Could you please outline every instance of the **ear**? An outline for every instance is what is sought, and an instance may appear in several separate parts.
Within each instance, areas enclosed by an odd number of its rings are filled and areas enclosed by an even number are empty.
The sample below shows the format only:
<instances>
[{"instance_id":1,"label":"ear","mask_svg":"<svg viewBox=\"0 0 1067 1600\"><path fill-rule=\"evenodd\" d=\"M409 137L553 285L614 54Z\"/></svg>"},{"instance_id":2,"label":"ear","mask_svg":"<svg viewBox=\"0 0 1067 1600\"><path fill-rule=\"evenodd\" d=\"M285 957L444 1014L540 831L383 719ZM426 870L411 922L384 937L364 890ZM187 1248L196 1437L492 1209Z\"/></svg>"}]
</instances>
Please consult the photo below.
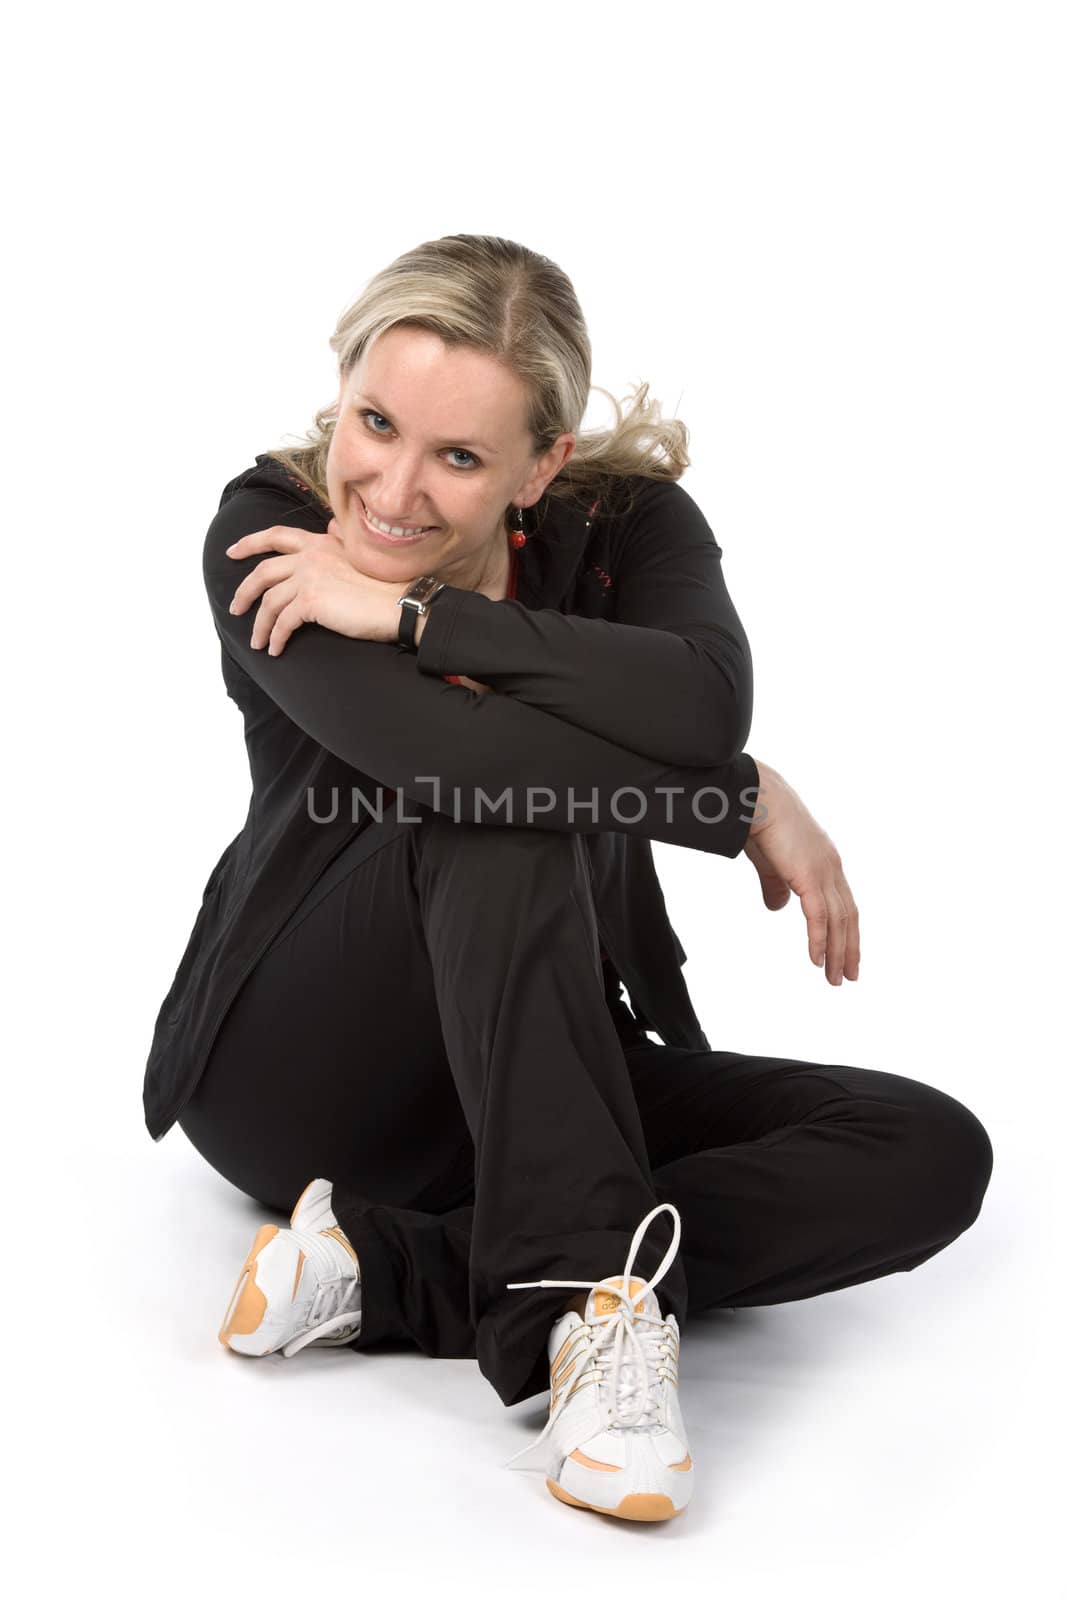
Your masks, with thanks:
<instances>
[{"instance_id":1,"label":"ear","mask_svg":"<svg viewBox=\"0 0 1067 1600\"><path fill-rule=\"evenodd\" d=\"M560 470L573 453L576 443L576 436L573 432L559 435L554 443L538 460L535 471L524 486L521 498L518 502L524 505L533 505L540 499L543 491Z\"/></svg>"}]
</instances>

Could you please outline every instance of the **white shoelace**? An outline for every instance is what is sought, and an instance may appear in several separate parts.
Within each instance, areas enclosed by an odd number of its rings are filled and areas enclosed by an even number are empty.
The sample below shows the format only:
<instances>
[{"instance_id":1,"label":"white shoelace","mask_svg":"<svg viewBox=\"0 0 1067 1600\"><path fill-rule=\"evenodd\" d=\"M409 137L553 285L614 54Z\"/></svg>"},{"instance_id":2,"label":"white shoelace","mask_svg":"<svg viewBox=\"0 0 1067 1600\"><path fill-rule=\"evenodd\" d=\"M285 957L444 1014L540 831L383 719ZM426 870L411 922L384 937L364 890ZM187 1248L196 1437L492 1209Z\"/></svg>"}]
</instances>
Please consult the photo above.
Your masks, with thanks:
<instances>
[{"instance_id":1,"label":"white shoelace","mask_svg":"<svg viewBox=\"0 0 1067 1600\"><path fill-rule=\"evenodd\" d=\"M636 1313L635 1305L662 1280L674 1259L680 1243L681 1223L679 1211L667 1202L648 1212L633 1236L620 1287L610 1275L598 1281L554 1280L507 1284L506 1288L561 1287L601 1288L618 1298L618 1309L589 1323L587 1336L576 1335L574 1369L536 1440L503 1463L507 1467L539 1447L558 1426L572 1392L591 1383L599 1387L597 1411L591 1410L583 1438L567 1438L568 1451L611 1426L639 1429L654 1422L665 1378L677 1379L678 1341L673 1329L662 1319ZM653 1277L632 1298L628 1292L634 1261L649 1224L662 1210L672 1213L675 1222L672 1242ZM624 1361L624 1347L633 1357Z\"/></svg>"},{"instance_id":2,"label":"white shoelace","mask_svg":"<svg viewBox=\"0 0 1067 1600\"><path fill-rule=\"evenodd\" d=\"M333 1248L325 1237L298 1229L292 1229L309 1263L315 1272L318 1283L307 1312L307 1325L305 1330L284 1345L283 1354L288 1357L328 1333L353 1332L361 1327L361 1289L359 1276L343 1277ZM345 1248L336 1240L338 1250Z\"/></svg>"}]
</instances>

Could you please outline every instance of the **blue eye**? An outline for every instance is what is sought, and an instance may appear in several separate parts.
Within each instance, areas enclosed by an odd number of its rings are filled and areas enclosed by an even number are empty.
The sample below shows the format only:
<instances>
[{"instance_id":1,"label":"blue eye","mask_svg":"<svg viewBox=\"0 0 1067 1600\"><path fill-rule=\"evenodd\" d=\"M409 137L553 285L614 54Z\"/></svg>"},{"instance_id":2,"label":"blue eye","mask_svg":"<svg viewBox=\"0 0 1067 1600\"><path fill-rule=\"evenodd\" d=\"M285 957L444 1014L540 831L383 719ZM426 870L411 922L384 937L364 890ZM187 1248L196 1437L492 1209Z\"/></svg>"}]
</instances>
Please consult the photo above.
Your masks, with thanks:
<instances>
[{"instance_id":1,"label":"blue eye","mask_svg":"<svg viewBox=\"0 0 1067 1600\"><path fill-rule=\"evenodd\" d=\"M448 454L466 456L470 465L453 463L458 466L458 470L468 472L473 470L481 464L479 458L471 452L459 447L454 447ZM359 415L367 423L369 430L381 436L381 430L371 425L368 419L377 418L386 423L388 429L388 419L382 414L372 409L368 408L360 411Z\"/></svg>"}]
</instances>

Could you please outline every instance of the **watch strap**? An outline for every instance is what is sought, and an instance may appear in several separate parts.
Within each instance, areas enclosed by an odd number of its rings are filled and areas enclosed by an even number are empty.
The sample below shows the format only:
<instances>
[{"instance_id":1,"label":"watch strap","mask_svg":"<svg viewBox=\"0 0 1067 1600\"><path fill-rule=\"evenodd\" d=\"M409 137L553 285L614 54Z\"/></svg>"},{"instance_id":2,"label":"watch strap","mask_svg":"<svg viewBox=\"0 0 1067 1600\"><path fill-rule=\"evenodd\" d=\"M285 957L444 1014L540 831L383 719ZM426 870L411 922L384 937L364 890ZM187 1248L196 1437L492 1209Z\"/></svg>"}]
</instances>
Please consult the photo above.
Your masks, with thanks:
<instances>
[{"instance_id":1,"label":"watch strap","mask_svg":"<svg viewBox=\"0 0 1067 1600\"><path fill-rule=\"evenodd\" d=\"M422 575L414 580L397 602L401 612L396 642L403 650L416 652L415 629L418 617L425 614L430 604L446 585L444 581L432 575Z\"/></svg>"}]
</instances>

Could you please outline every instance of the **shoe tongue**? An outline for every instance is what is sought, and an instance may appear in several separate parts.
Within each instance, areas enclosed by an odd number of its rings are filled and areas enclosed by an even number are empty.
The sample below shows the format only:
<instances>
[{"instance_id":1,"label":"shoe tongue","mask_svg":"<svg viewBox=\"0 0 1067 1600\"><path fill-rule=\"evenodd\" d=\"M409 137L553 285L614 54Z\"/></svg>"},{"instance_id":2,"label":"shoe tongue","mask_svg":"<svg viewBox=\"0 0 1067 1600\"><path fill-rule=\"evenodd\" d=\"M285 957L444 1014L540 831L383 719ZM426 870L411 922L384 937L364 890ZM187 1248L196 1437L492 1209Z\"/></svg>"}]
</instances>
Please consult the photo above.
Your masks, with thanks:
<instances>
[{"instance_id":1,"label":"shoe tongue","mask_svg":"<svg viewBox=\"0 0 1067 1600\"><path fill-rule=\"evenodd\" d=\"M660 1309L654 1292L645 1288L646 1280L632 1276L629 1280L629 1292L636 1314L660 1318ZM604 1287L590 1290L586 1306L586 1318L604 1316L616 1311L621 1304L620 1297ZM621 1290L623 1286L622 1275L605 1281Z\"/></svg>"}]
</instances>

